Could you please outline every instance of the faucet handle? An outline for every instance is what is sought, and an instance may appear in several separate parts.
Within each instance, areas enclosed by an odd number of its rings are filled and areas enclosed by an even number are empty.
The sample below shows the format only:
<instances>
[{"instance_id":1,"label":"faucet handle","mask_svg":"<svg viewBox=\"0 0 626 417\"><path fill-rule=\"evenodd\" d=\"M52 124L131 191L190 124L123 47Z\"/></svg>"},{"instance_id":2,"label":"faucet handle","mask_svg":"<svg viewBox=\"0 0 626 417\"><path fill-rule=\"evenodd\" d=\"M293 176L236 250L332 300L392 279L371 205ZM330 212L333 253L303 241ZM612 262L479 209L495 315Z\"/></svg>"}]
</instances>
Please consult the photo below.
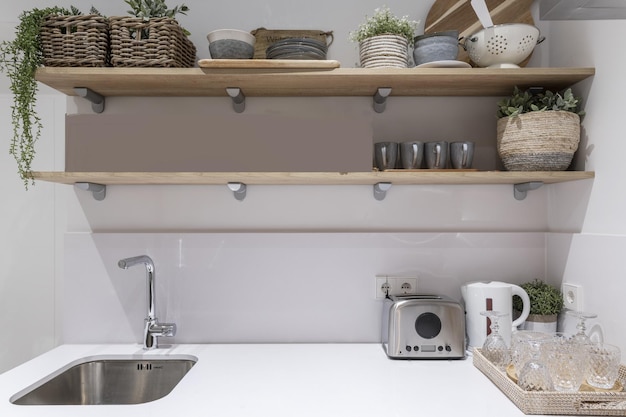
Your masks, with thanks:
<instances>
[{"instance_id":1,"label":"faucet handle","mask_svg":"<svg viewBox=\"0 0 626 417\"><path fill-rule=\"evenodd\" d=\"M157 322L149 327L149 333L154 336L163 337L171 337L175 336L177 328L175 323L159 323Z\"/></svg>"}]
</instances>

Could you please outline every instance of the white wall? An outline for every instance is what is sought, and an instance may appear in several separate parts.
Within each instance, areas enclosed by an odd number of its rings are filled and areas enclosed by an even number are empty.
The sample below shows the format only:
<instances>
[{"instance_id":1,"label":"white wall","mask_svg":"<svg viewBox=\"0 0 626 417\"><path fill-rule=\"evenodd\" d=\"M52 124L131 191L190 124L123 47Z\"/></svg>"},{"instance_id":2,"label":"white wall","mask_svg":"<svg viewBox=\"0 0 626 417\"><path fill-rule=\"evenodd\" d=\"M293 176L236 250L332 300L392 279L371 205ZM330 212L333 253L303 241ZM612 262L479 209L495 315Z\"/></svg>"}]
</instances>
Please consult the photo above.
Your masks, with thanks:
<instances>
[{"instance_id":1,"label":"white wall","mask_svg":"<svg viewBox=\"0 0 626 417\"><path fill-rule=\"evenodd\" d=\"M4 328L0 336L0 372L54 347L54 282L56 262L55 221L55 186L51 184L38 184L25 193L22 181L18 177L15 162L8 153L8 140L12 134L10 110L12 98L5 94L0 94L0 134L3 150L0 154L0 219L0 314L3 318ZM42 115L42 121L46 126L43 131L36 166L42 169L55 169L53 154L57 135L62 132L63 116L58 114L65 101L61 96L41 96L38 108Z\"/></svg>"},{"instance_id":2,"label":"white wall","mask_svg":"<svg viewBox=\"0 0 626 417\"><path fill-rule=\"evenodd\" d=\"M622 98L626 92L626 81L621 70L626 62L626 52L615 35L626 28L625 20L604 20L600 21L560 21L550 22L550 65L555 66L594 66L597 72L593 79L578 86L578 92L586 97L587 115L583 123L584 152L580 152L579 161L586 163L588 169L597 172L591 189L581 184L564 184L552 188L549 195L550 209L549 222L551 230L558 232L571 230L571 221L583 220L581 232L572 235L554 234L549 241L547 253L555 255L549 268L553 276L563 275L563 281L582 285L584 289L584 309L598 314L598 320L604 328L605 337L626 350L626 329L620 311L626 286L623 259L626 247L626 195L623 191L626 168L622 156L626 150L623 126L623 105ZM578 202L578 195L585 196Z\"/></svg>"},{"instance_id":3,"label":"white wall","mask_svg":"<svg viewBox=\"0 0 626 417\"><path fill-rule=\"evenodd\" d=\"M0 358L0 371L48 349L54 340L62 341L49 318L57 311L56 329L67 325L62 316L66 275L63 270L65 233L116 232L483 232L541 232L549 229L574 234L593 225L595 233L606 233L619 219L621 197L607 194L610 189L619 189L598 158L602 155L616 162L619 154L612 149L590 153L589 168L599 171L596 180L546 187L533 192L522 202L513 199L511 186L394 186L383 203L373 200L371 186L326 187L322 186L281 187L263 186L249 188L247 200L238 203L224 186L139 186L109 187L107 199L100 203L68 186L40 184L26 194L20 187L9 158L3 159L2 177L12 184L3 195L14 204L13 217L2 216L0 230L8 230L0 248L4 253L21 241L24 246L34 241L49 242L38 258L46 262L32 262L32 247L13 253L14 271L0 270L1 299L14 300L6 314L17 319L16 328L23 332L22 344ZM374 114L368 98L317 98L311 99L249 98L246 111L252 114L278 113L287 117L304 111L320 116L346 112L364 117L373 125L374 141L382 139L426 138L475 139L481 144L477 157L489 164L497 163L492 145L495 141L495 98L392 98L384 114ZM348 33L381 3L373 0L336 3L329 0L314 2L272 0L263 2L233 1L216 6L212 3L196 0L185 2L193 12L179 20L190 30L200 58L208 56L204 35L215 28L234 27L249 30L262 26L274 29L301 28L335 30L335 43L331 46L329 58L340 60L344 67L354 66L357 57L356 46L347 40ZM596 65L598 74L593 81L579 88L590 89L589 106L585 127L590 143L619 142L616 123L591 111L598 102L597 94L619 84L618 68L610 65L610 55L620 48L617 40L593 31L603 24L571 23L572 28L585 27L585 34L579 34L566 23L550 24L549 37L533 60L533 65L547 65L547 50L554 54L553 65ZM116 98L107 100L107 112L141 111L154 113L156 118L166 115L169 107L184 111L200 105L214 109L218 121L220 113L232 111L227 98L185 99L159 99ZM63 169L62 116L65 98L42 89L52 95L55 105L41 109L51 141L42 140L36 167ZM128 7L123 1L10 1L3 3L2 36L8 38L20 12L31 7L74 4L86 11L93 4L106 15L123 15ZM386 2L396 13L424 21L432 1L411 2L398 0ZM24 219L23 206L40 210L36 223L30 222L19 231L9 229ZM30 278L38 288L47 288L38 303L32 300L32 284L15 280L16 274ZM80 99L68 99L68 112L89 112L89 107ZM558 284L562 276L551 274L564 270L563 265L551 265L549 280ZM4 81L2 111L7 119L9 94ZM614 43L600 59L596 47L609 41ZM207 132L195 132L200 139L209 140L211 125L207 120ZM535 268L516 280L533 279L537 274ZM570 49L579 43L589 49L582 53ZM603 313L595 302L585 307ZM607 209L605 201L615 202L617 209ZM619 170L617 163L606 166L612 171ZM33 204L25 203L47 191ZM494 264L504 269L507 265L494 260ZM577 42L568 43L573 31ZM54 307L54 290L60 303ZM563 244L558 244L554 251L563 251ZM596 90L601 75L603 88ZM622 288L616 279L616 294ZM370 276L361 278L369 285Z\"/></svg>"}]
</instances>

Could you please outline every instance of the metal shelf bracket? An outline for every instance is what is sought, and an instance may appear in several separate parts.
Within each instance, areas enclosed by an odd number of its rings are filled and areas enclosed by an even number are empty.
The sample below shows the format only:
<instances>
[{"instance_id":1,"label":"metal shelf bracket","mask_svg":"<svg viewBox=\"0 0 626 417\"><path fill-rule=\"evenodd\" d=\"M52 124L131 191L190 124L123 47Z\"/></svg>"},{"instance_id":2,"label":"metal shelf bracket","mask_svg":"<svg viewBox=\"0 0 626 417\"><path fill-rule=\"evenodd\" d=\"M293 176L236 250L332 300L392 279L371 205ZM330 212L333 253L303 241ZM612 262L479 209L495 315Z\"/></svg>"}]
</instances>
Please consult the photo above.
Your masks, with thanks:
<instances>
[{"instance_id":1,"label":"metal shelf bracket","mask_svg":"<svg viewBox=\"0 0 626 417\"><path fill-rule=\"evenodd\" d=\"M245 96L240 88L230 87L226 89L227 94L231 97L232 101L233 108L236 113L240 113L244 112L245 108Z\"/></svg>"},{"instance_id":2,"label":"metal shelf bracket","mask_svg":"<svg viewBox=\"0 0 626 417\"><path fill-rule=\"evenodd\" d=\"M537 181L533 182L530 182L514 184L514 195L515 199L520 201L525 199L528 191L535 190L539 188L545 184L541 181Z\"/></svg>"},{"instance_id":3,"label":"metal shelf bracket","mask_svg":"<svg viewBox=\"0 0 626 417\"><path fill-rule=\"evenodd\" d=\"M245 199L247 190L247 185L243 183L239 182L230 182L227 184L229 189L233 192L235 199L239 201L243 201Z\"/></svg>"},{"instance_id":4,"label":"metal shelf bracket","mask_svg":"<svg viewBox=\"0 0 626 417\"><path fill-rule=\"evenodd\" d=\"M377 89L377 90L373 97L373 105L374 109L377 113L381 113L385 111L387 97L391 94L392 88L382 88L382 87Z\"/></svg>"},{"instance_id":5,"label":"metal shelf bracket","mask_svg":"<svg viewBox=\"0 0 626 417\"><path fill-rule=\"evenodd\" d=\"M391 188L392 184L391 182L380 182L373 185L373 194L375 199L379 201L381 201L385 199L387 191Z\"/></svg>"},{"instance_id":6,"label":"metal shelf bracket","mask_svg":"<svg viewBox=\"0 0 626 417\"><path fill-rule=\"evenodd\" d=\"M75 87L74 90L77 95L87 100L92 103L92 110L96 113L103 113L105 106L105 97L88 88L82 87Z\"/></svg>"},{"instance_id":7,"label":"metal shelf bracket","mask_svg":"<svg viewBox=\"0 0 626 417\"><path fill-rule=\"evenodd\" d=\"M98 201L104 200L106 196L106 185L86 182L78 182L74 184L76 188L83 190L92 192L93 198Z\"/></svg>"}]
</instances>

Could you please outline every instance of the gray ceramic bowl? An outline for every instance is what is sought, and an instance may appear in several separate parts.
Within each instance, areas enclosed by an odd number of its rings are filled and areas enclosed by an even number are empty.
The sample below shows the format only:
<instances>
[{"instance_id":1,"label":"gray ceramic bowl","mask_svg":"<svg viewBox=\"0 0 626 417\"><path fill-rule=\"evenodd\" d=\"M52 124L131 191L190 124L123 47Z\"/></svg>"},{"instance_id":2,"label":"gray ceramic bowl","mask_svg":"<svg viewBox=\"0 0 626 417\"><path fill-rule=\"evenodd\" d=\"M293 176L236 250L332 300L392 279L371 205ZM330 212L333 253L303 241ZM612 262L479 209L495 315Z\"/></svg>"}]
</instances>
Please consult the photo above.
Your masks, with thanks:
<instances>
[{"instance_id":1,"label":"gray ceramic bowl","mask_svg":"<svg viewBox=\"0 0 626 417\"><path fill-rule=\"evenodd\" d=\"M256 39L251 33L236 29L219 29L211 32L206 36L209 43L209 50L213 59L251 59L254 55L254 47Z\"/></svg>"},{"instance_id":2,"label":"gray ceramic bowl","mask_svg":"<svg viewBox=\"0 0 626 417\"><path fill-rule=\"evenodd\" d=\"M415 66L430 62L440 61L457 60L459 50L458 31L445 31L419 36L414 39L414 49L413 53Z\"/></svg>"},{"instance_id":3,"label":"gray ceramic bowl","mask_svg":"<svg viewBox=\"0 0 626 417\"><path fill-rule=\"evenodd\" d=\"M248 43L243 41L232 39L224 39L220 40L217 40L209 44L209 49L212 59L251 59L254 55L254 47Z\"/></svg>"}]
</instances>

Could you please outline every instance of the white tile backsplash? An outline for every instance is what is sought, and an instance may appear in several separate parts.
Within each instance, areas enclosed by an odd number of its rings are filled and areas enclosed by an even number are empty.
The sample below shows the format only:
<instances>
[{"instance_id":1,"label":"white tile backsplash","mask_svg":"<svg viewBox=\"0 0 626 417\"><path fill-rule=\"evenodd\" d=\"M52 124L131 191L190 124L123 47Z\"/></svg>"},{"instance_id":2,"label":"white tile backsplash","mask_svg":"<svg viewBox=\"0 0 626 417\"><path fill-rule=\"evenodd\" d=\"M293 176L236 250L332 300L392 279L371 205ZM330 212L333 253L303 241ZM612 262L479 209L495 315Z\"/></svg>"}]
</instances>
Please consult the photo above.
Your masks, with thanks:
<instances>
[{"instance_id":1,"label":"white tile backsplash","mask_svg":"<svg viewBox=\"0 0 626 417\"><path fill-rule=\"evenodd\" d=\"M65 276L63 280L63 299L58 304L62 320L62 343L139 342L145 315L145 270L138 266L125 271L117 267L117 260L146 253L155 261L157 289L157 314L160 320L178 323L178 333L174 341L181 343L252 342L373 342L379 341L381 301L374 298L374 277L378 274L416 274L419 278L418 288L421 293L442 293L460 300L460 284L475 280L501 280L519 283L545 274L545 235L541 233L208 233L186 234L68 233L65 238Z\"/></svg>"}]
</instances>

